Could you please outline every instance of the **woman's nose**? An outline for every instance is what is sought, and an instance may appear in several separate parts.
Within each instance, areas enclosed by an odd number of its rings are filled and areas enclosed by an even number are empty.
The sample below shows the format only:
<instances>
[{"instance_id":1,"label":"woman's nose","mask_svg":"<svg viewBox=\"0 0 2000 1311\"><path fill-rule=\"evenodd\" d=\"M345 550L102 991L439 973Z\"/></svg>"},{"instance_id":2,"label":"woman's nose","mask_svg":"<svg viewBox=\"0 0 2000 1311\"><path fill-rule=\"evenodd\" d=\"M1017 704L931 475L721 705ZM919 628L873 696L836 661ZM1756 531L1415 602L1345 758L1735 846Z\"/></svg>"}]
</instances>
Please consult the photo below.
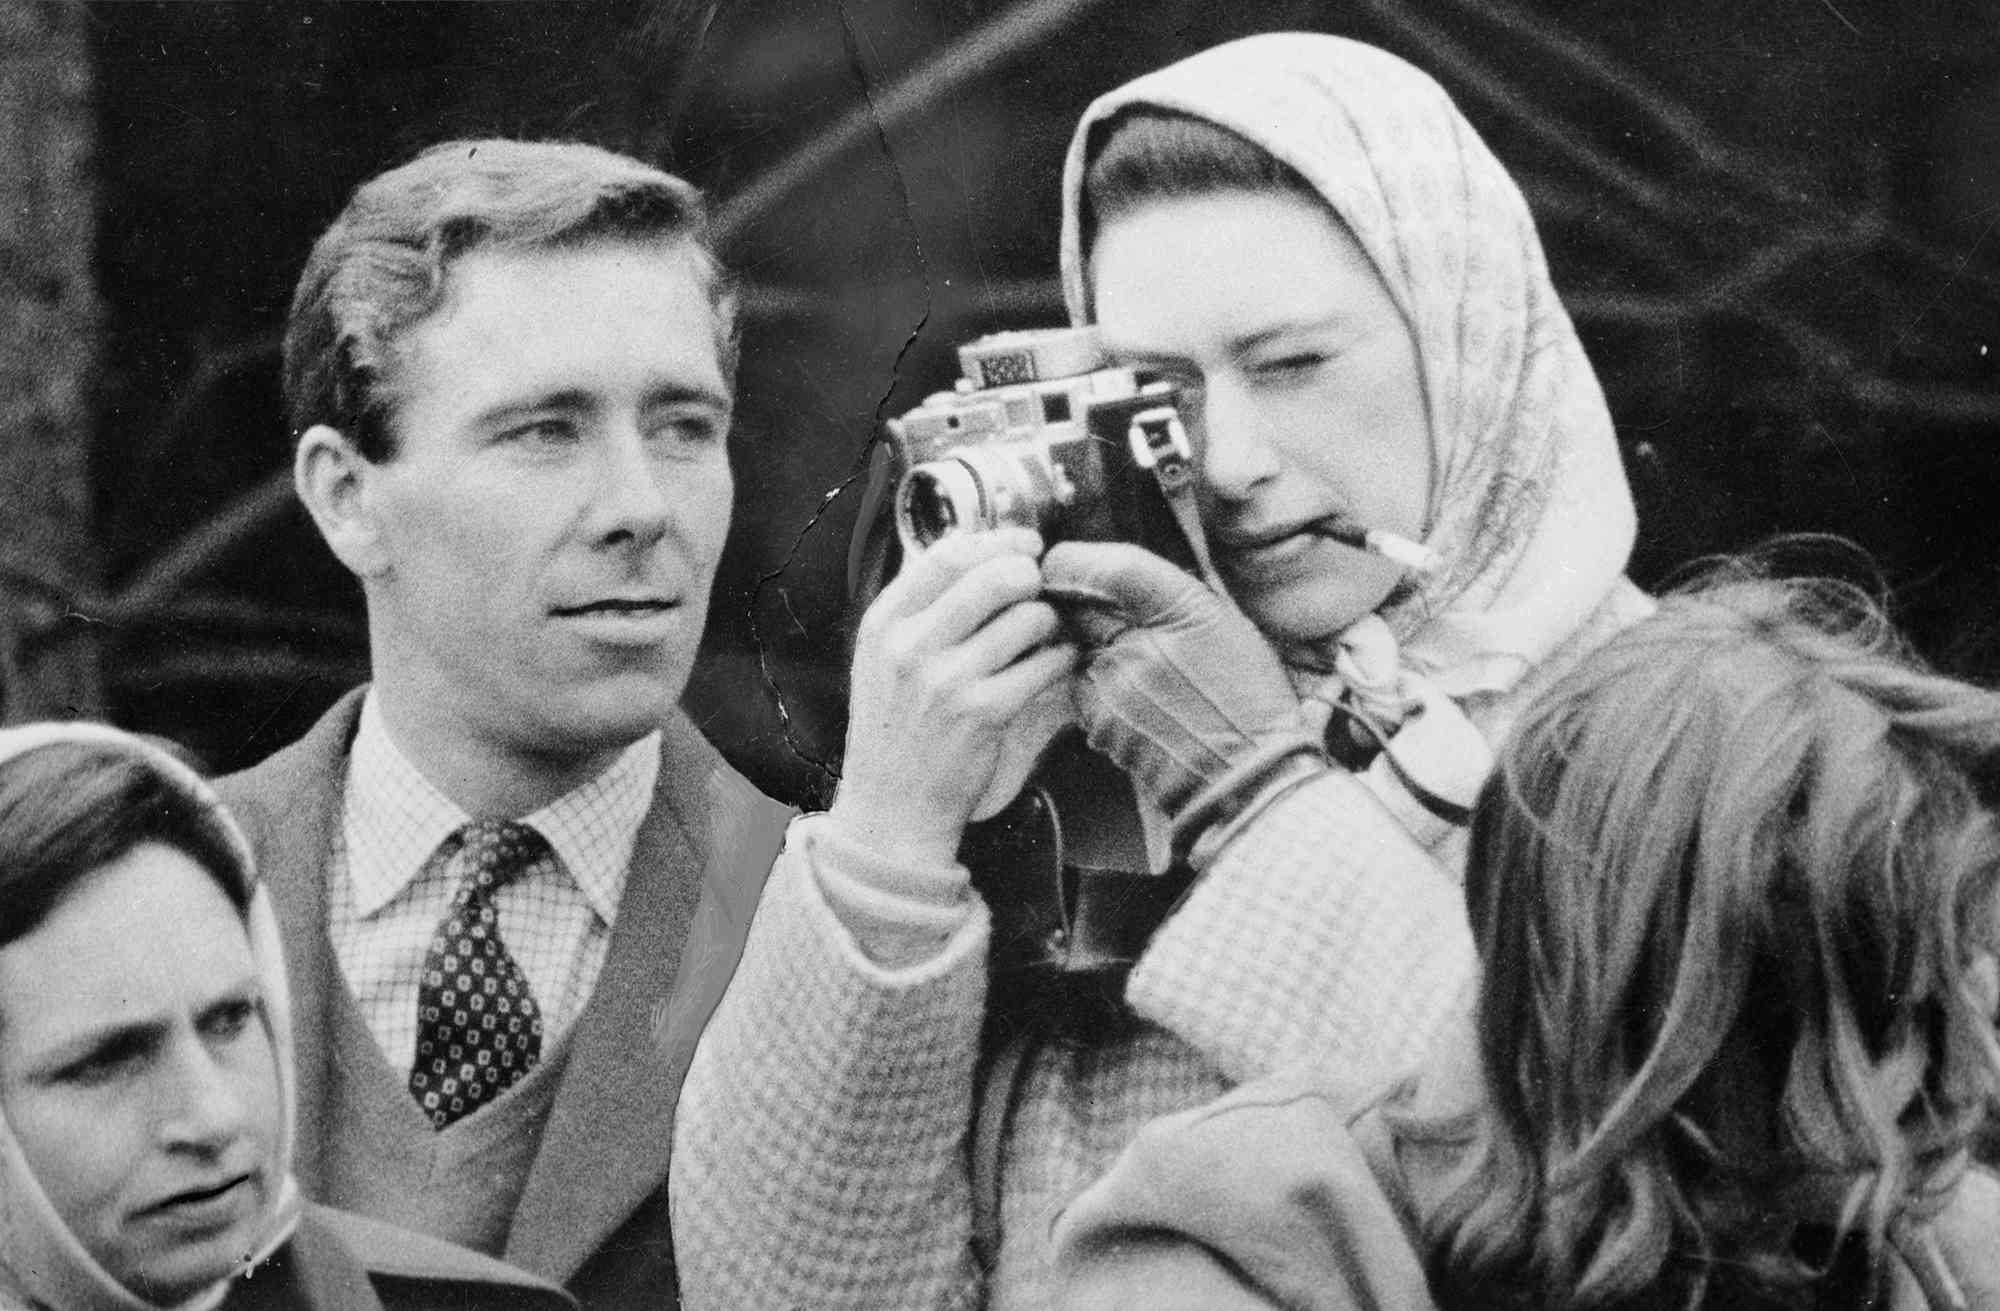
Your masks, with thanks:
<instances>
[{"instance_id":1,"label":"woman's nose","mask_svg":"<svg viewBox=\"0 0 2000 1311\"><path fill-rule=\"evenodd\" d=\"M249 1082L219 1053L200 1040L190 1038L161 1069L162 1089L162 1136L170 1147L213 1149L225 1146L245 1131L249 1121Z\"/></svg>"},{"instance_id":2,"label":"woman's nose","mask_svg":"<svg viewBox=\"0 0 2000 1311\"><path fill-rule=\"evenodd\" d=\"M1276 476L1280 467L1276 450L1270 440L1256 400L1239 385L1227 379L1211 379L1206 389L1201 410L1202 421L1199 467L1202 484L1211 495L1224 500L1240 500L1249 497L1259 485Z\"/></svg>"}]
</instances>

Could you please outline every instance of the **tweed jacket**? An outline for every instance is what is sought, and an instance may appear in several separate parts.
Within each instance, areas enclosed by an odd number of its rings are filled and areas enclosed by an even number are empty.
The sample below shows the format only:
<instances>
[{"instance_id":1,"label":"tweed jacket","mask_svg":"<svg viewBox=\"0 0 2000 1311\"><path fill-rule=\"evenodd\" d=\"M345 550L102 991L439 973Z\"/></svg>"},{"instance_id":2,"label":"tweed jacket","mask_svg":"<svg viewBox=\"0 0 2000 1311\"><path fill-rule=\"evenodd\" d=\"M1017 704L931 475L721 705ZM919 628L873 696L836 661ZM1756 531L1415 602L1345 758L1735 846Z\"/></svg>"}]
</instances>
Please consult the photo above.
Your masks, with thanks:
<instances>
[{"instance_id":1,"label":"tweed jacket","mask_svg":"<svg viewBox=\"0 0 2000 1311\"><path fill-rule=\"evenodd\" d=\"M677 713L663 728L662 760L653 803L641 826L606 963L571 1036L567 1067L502 1255L510 1263L567 1287L586 1308L675 1305L676 1284L666 1185L676 1098L697 1040L736 965L747 927L790 813L733 771L686 717ZM315 1195L338 1145L315 1118L329 1080L329 1015L344 992L326 925L324 874L340 810L346 764L361 702L358 690L336 704L304 738L248 771L218 781L218 790L249 836L278 911L294 996L301 1122L295 1169L308 1196Z\"/></svg>"},{"instance_id":2,"label":"tweed jacket","mask_svg":"<svg viewBox=\"0 0 2000 1311\"><path fill-rule=\"evenodd\" d=\"M1361 1087L1332 1072L1295 1068L1236 1090L1218 1102L1161 1120L1143 1131L1107 1174L1078 1198L1055 1229L1056 1306L1081 1311L1438 1311L1425 1277L1422 1228L1451 1195L1471 1132L1403 1135L1382 1109L1388 1097L1434 1123L1466 1124L1482 1102L1475 1037L1469 1024L1455 1040L1442 1040L1416 1080ZM2000 1308L2000 1176L1976 1167L1960 1180L1929 1222L1933 1253L1972 1308ZM1888 1264L1890 1287L1881 1311L1926 1311L1929 1306L1914 1270L1898 1255Z\"/></svg>"},{"instance_id":3,"label":"tweed jacket","mask_svg":"<svg viewBox=\"0 0 2000 1311\"><path fill-rule=\"evenodd\" d=\"M293 1237L267 1259L231 1284L222 1311L448 1311L574 1311L575 1303L561 1287L493 1259L446 1242L321 1206L308 1206Z\"/></svg>"}]
</instances>

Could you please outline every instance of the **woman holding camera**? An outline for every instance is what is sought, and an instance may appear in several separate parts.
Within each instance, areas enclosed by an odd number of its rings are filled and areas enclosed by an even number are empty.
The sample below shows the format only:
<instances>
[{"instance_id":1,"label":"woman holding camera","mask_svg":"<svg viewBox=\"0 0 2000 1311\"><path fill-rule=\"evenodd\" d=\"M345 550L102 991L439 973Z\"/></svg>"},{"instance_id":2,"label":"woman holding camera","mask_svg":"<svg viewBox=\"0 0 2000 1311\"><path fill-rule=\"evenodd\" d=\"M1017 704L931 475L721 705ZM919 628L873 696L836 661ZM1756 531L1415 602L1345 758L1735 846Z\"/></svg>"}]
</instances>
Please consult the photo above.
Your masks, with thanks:
<instances>
[{"instance_id":1,"label":"woman holding camera","mask_svg":"<svg viewBox=\"0 0 2000 1311\"><path fill-rule=\"evenodd\" d=\"M673 1191L683 1295L690 1308L1036 1306L1046 1301L1050 1222L1150 1119L1292 1062L1317 1059L1363 1073L1405 1068L1464 1000L1473 959L1456 877L1464 847L1456 806L1475 792L1496 736L1533 691L1649 606L1622 577L1634 519L1602 395L1553 290L1525 202L1438 86L1393 56L1337 37L1277 33L1216 48L1111 92L1085 113L1065 167L1062 271L1073 318L1096 325L1113 357L1178 379L1191 399L1201 521L1225 595L1133 545L1041 542L1018 530L949 537L910 560L862 621L843 785L830 812L799 821L766 895L737 975L698 1052L679 1110ZM1016 1064L981 1059L989 917L954 858L963 826L1012 794L1027 760L1072 705L1093 745L1123 766L1167 821L1197 879L1145 948L1124 988L1129 1025L1034 1047ZM1421 576L1351 544L1355 525L1422 542L1440 564ZM990 1227L974 1220L988 1188L999 1196Z\"/></svg>"},{"instance_id":2,"label":"woman holding camera","mask_svg":"<svg viewBox=\"0 0 2000 1311\"><path fill-rule=\"evenodd\" d=\"M562 1290L481 1255L302 1203L289 1169L293 1129L287 989L274 918L241 835L204 782L169 753L110 727L49 723L0 731L0 1308L71 1311L270 1306L320 1311L378 1311L388 1305L570 1306Z\"/></svg>"}]
</instances>

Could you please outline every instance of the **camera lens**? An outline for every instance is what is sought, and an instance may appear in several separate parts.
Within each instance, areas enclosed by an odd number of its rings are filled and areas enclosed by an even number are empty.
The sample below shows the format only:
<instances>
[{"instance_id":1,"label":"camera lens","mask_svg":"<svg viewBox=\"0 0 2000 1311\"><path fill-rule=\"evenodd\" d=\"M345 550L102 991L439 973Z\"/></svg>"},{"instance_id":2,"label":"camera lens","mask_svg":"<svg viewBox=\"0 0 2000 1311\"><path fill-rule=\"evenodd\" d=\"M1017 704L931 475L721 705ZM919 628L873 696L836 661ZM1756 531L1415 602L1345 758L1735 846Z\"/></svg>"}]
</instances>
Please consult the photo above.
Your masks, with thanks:
<instances>
[{"instance_id":1,"label":"camera lens","mask_svg":"<svg viewBox=\"0 0 2000 1311\"><path fill-rule=\"evenodd\" d=\"M923 463L909 470L904 476L897 500L898 529L907 544L929 546L952 531L975 528L985 525L984 496L977 476L963 461L952 459Z\"/></svg>"}]
</instances>

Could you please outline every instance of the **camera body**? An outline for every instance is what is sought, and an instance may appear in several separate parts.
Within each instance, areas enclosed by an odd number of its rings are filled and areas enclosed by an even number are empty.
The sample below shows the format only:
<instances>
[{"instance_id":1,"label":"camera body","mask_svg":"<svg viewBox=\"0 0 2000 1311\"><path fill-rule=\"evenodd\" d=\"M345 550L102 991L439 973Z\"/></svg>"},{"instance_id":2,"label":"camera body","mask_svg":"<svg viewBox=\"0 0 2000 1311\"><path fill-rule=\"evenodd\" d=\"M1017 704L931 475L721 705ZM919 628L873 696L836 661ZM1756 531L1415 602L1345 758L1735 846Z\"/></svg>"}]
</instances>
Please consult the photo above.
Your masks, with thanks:
<instances>
[{"instance_id":1,"label":"camera body","mask_svg":"<svg viewBox=\"0 0 2000 1311\"><path fill-rule=\"evenodd\" d=\"M905 550L927 546L949 534L1016 524L1038 530L1048 544L1063 540L1125 541L1146 547L1192 572L1198 572L1197 552L1187 537L1192 515L1176 518L1170 499L1191 491L1194 459L1181 416L1182 388L1146 370L1107 364L1094 327L1009 331L979 338L958 348L962 377L953 391L934 394L887 427L900 475L894 495L893 516Z\"/></svg>"},{"instance_id":2,"label":"camera body","mask_svg":"<svg viewBox=\"0 0 2000 1311\"><path fill-rule=\"evenodd\" d=\"M1201 577L1205 555L1194 499L1194 462L1183 420L1184 388L1147 370L1108 364L1094 327L1005 332L981 337L958 348L962 379L887 425L849 556L850 593L866 598L897 567L892 543L909 553L953 534L1019 525L1037 529L1048 544L1064 540L1120 541L1139 545ZM1109 1023L1121 1013L1124 974L1190 878L1149 831L1131 780L1072 728L1050 743L1019 797L1000 813L968 827L959 855L993 913L989 1022L1002 1030L1026 1022ZM881 529L886 518L895 523L894 543Z\"/></svg>"}]
</instances>

